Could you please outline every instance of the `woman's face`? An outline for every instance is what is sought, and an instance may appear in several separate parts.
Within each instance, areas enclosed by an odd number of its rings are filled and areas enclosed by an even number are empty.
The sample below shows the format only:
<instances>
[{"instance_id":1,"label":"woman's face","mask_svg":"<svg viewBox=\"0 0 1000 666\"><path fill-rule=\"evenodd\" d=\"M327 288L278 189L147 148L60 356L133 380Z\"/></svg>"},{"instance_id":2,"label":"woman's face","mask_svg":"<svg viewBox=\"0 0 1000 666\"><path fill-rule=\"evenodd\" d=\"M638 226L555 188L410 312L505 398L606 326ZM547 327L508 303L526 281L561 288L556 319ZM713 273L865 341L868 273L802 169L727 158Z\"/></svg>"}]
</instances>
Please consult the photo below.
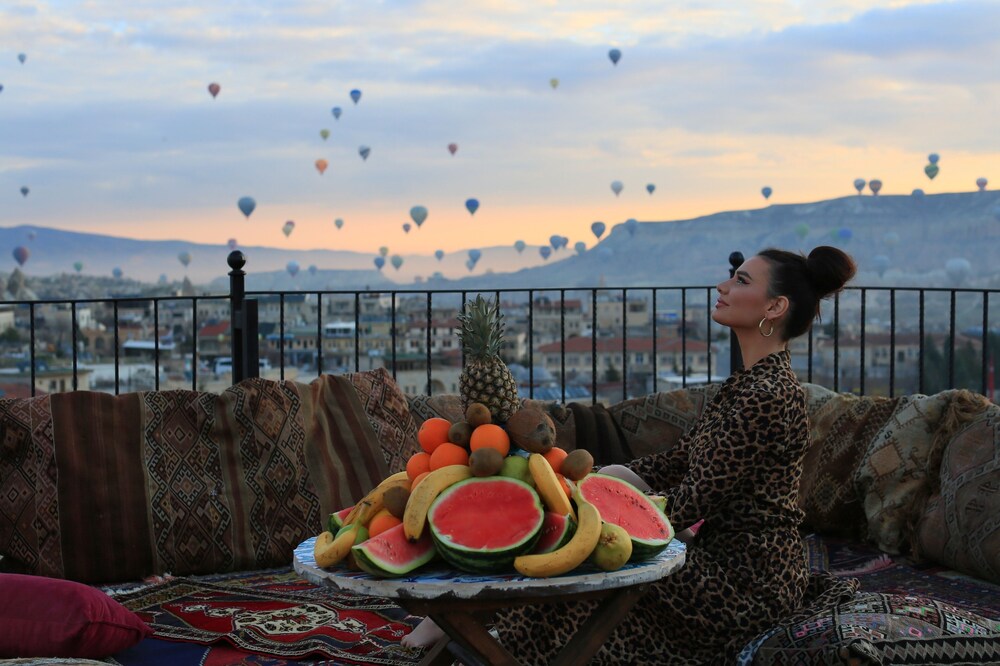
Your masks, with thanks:
<instances>
[{"instance_id":1,"label":"woman's face","mask_svg":"<svg viewBox=\"0 0 1000 666\"><path fill-rule=\"evenodd\" d=\"M734 276L717 285L719 297L711 316L715 322L735 329L757 327L761 319L774 299L768 298L768 289L770 277L770 266L767 260L759 256L753 256L742 264L737 270Z\"/></svg>"}]
</instances>

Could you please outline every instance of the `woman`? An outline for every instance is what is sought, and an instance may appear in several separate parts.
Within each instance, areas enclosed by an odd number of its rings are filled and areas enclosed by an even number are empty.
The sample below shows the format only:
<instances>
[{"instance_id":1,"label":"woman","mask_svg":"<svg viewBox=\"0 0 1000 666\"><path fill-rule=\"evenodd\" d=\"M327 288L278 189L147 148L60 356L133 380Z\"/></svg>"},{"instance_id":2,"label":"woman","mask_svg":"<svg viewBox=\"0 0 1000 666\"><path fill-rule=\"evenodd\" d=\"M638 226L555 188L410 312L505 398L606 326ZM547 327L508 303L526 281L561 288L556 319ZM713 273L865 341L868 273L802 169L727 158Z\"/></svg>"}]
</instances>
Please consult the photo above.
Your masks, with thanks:
<instances>
[{"instance_id":1,"label":"woman","mask_svg":"<svg viewBox=\"0 0 1000 666\"><path fill-rule=\"evenodd\" d=\"M805 255L767 248L742 264L732 278L720 283L712 320L731 328L737 337L746 369L728 378L693 428L669 451L603 470L667 497L667 513L674 526L687 526L705 520L689 546L685 567L653 585L594 657L597 663L638 664L674 664L732 663L743 644L799 607L810 575L798 529L804 515L798 507L798 490L808 433L805 393L791 369L787 342L807 331L818 314L820 300L840 290L856 271L853 260L837 248L822 246ZM593 602L512 609L496 622L503 645L528 663L547 664L593 610Z\"/></svg>"}]
</instances>

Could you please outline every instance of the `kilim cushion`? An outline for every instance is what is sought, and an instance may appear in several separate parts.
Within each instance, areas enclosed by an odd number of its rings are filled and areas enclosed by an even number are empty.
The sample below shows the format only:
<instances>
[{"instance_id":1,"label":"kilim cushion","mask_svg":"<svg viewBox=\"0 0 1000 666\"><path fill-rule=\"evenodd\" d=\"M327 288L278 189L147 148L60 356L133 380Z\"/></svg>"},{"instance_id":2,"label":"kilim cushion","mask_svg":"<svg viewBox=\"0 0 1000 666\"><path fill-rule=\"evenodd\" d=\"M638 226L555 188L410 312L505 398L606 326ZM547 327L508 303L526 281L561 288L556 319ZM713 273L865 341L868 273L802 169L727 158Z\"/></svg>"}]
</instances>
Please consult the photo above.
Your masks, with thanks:
<instances>
[{"instance_id":1,"label":"kilim cushion","mask_svg":"<svg viewBox=\"0 0 1000 666\"><path fill-rule=\"evenodd\" d=\"M390 473L394 473L404 470L406 462L412 454L421 450L417 438L418 425L423 419L415 421L407 398L386 368L379 368L374 370L344 375L353 384L365 414L377 437Z\"/></svg>"},{"instance_id":2,"label":"kilim cushion","mask_svg":"<svg viewBox=\"0 0 1000 666\"><path fill-rule=\"evenodd\" d=\"M780 625L744 649L738 663L757 666L823 664L951 664L996 663L1000 656L1000 621L991 620L931 598L877 593L861 593L852 600L818 611L811 617Z\"/></svg>"},{"instance_id":3,"label":"kilim cushion","mask_svg":"<svg viewBox=\"0 0 1000 666\"><path fill-rule=\"evenodd\" d=\"M637 458L664 451L670 450L677 441L699 418L705 406L714 397L721 385L715 384L706 386L693 386L686 389L655 393L609 405L608 410L621 429L631 453Z\"/></svg>"},{"instance_id":4,"label":"kilim cushion","mask_svg":"<svg viewBox=\"0 0 1000 666\"><path fill-rule=\"evenodd\" d=\"M992 405L980 417L964 428L945 448L940 469L940 491L932 496L917 527L915 551L922 557L1000 584L1000 407Z\"/></svg>"},{"instance_id":5,"label":"kilim cushion","mask_svg":"<svg viewBox=\"0 0 1000 666\"><path fill-rule=\"evenodd\" d=\"M0 565L5 570L94 583L125 581L168 572L177 575L245 570L288 564L296 545L321 531L330 512L352 504L388 473L384 458L350 382L326 374L309 384L251 378L219 394L186 390L154 391L114 395L84 391L0 402Z\"/></svg>"}]
</instances>

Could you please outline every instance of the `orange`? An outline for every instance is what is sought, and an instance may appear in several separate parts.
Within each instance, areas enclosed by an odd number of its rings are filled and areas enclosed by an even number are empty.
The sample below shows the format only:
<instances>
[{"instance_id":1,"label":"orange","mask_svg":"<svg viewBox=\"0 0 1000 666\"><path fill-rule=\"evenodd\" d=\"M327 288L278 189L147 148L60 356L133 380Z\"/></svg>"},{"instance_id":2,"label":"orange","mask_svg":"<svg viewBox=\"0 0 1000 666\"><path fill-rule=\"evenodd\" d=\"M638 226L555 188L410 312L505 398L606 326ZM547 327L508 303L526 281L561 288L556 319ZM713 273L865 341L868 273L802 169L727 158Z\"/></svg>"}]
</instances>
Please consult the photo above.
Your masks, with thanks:
<instances>
[{"instance_id":1,"label":"orange","mask_svg":"<svg viewBox=\"0 0 1000 666\"><path fill-rule=\"evenodd\" d=\"M560 474L562 463L569 453L561 448L555 446L545 453L543 455L549 463L555 473Z\"/></svg>"},{"instance_id":2,"label":"orange","mask_svg":"<svg viewBox=\"0 0 1000 666\"><path fill-rule=\"evenodd\" d=\"M394 516L391 513L377 514L368 525L369 538L374 537L391 528L402 523L400 519Z\"/></svg>"},{"instance_id":3,"label":"orange","mask_svg":"<svg viewBox=\"0 0 1000 666\"><path fill-rule=\"evenodd\" d=\"M469 452L460 446L447 442L438 446L430 456L430 470L432 471L450 465L467 465L469 460Z\"/></svg>"},{"instance_id":4,"label":"orange","mask_svg":"<svg viewBox=\"0 0 1000 666\"><path fill-rule=\"evenodd\" d=\"M452 424L446 419L438 417L431 417L424 421L419 428L417 437L422 449L428 453L432 453L439 445L448 441L448 432Z\"/></svg>"},{"instance_id":5,"label":"orange","mask_svg":"<svg viewBox=\"0 0 1000 666\"><path fill-rule=\"evenodd\" d=\"M423 479L429 475L430 470L423 472L413 479L411 486L411 492L414 491L419 484Z\"/></svg>"},{"instance_id":6,"label":"orange","mask_svg":"<svg viewBox=\"0 0 1000 666\"><path fill-rule=\"evenodd\" d=\"M475 428L470 439L470 447L471 451L475 451L481 448L492 448L498 451L504 457L508 456L510 449L510 440L508 435L504 429L498 425L492 424L484 424Z\"/></svg>"},{"instance_id":7,"label":"orange","mask_svg":"<svg viewBox=\"0 0 1000 666\"><path fill-rule=\"evenodd\" d=\"M430 461L431 457L429 453L425 452L419 452L412 455L406 463L406 470L408 478L413 482L422 473L430 471Z\"/></svg>"},{"instance_id":8,"label":"orange","mask_svg":"<svg viewBox=\"0 0 1000 666\"><path fill-rule=\"evenodd\" d=\"M572 499L572 493L568 482L564 475L560 473L556 473L556 477L568 498Z\"/></svg>"}]
</instances>

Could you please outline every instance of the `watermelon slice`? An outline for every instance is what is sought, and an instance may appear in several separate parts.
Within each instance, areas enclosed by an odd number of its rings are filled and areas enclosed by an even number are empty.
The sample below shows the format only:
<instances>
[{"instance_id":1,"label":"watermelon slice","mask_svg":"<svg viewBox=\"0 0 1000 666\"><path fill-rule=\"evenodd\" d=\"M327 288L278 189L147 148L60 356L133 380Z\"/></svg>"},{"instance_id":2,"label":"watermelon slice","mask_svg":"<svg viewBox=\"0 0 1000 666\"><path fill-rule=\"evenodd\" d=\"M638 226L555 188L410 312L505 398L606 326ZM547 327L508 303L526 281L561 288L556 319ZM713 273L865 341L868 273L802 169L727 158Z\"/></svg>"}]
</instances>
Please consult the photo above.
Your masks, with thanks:
<instances>
[{"instance_id":1,"label":"watermelon slice","mask_svg":"<svg viewBox=\"0 0 1000 666\"><path fill-rule=\"evenodd\" d=\"M406 537L401 523L351 548L357 565L366 572L379 577L392 577L405 575L430 561L436 555L432 539L425 533L417 542L410 542Z\"/></svg>"},{"instance_id":2,"label":"watermelon slice","mask_svg":"<svg viewBox=\"0 0 1000 666\"><path fill-rule=\"evenodd\" d=\"M617 525L626 530L632 539L633 551L629 561L641 561L660 553L674 537L674 530L666 516L651 499L629 483L614 477L600 474L590 474L578 482L578 489L583 499L592 504L599 510L603 521Z\"/></svg>"},{"instance_id":3,"label":"watermelon slice","mask_svg":"<svg viewBox=\"0 0 1000 666\"><path fill-rule=\"evenodd\" d=\"M432 504L428 514L430 532L438 551L449 564L461 570L476 573L495 573L511 569L514 559L519 555L531 550L539 537L544 520L544 513L539 496L527 483L513 478L495 476L491 477L474 477L449 486Z\"/></svg>"},{"instance_id":4,"label":"watermelon slice","mask_svg":"<svg viewBox=\"0 0 1000 666\"><path fill-rule=\"evenodd\" d=\"M576 529L576 524L571 514L562 515L555 512L545 512L544 520L539 538L531 552L533 554L547 553L556 550L566 544L572 537Z\"/></svg>"},{"instance_id":5,"label":"watermelon slice","mask_svg":"<svg viewBox=\"0 0 1000 666\"><path fill-rule=\"evenodd\" d=\"M336 512L329 514L328 525L328 530L335 535L343 525L343 522L355 506L351 506Z\"/></svg>"}]
</instances>

